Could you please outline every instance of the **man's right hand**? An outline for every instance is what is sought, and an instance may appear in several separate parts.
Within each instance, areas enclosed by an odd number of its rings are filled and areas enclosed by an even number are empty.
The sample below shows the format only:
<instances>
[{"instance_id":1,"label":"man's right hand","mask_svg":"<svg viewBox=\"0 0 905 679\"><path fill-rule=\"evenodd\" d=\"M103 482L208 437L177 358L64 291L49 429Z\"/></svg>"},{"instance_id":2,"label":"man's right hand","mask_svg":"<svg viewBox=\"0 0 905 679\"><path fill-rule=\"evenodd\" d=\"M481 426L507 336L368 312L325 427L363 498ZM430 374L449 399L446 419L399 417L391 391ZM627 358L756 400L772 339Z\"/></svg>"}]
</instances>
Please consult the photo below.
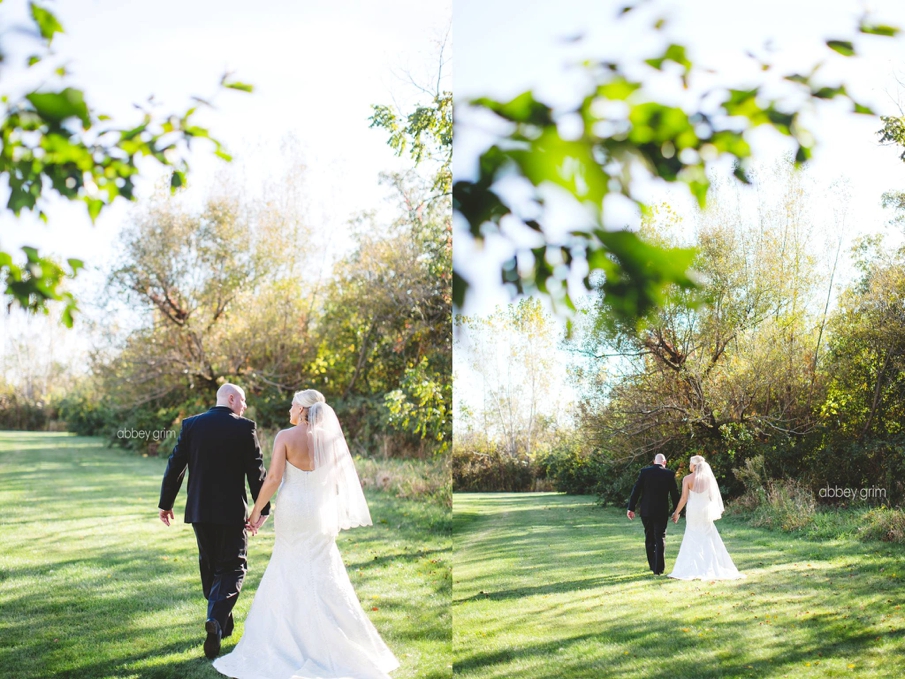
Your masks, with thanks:
<instances>
[{"instance_id":1,"label":"man's right hand","mask_svg":"<svg viewBox=\"0 0 905 679\"><path fill-rule=\"evenodd\" d=\"M635 512L634 512L630 510L628 511L627 512L627 516L629 520L633 520L635 516Z\"/></svg>"},{"instance_id":2,"label":"man's right hand","mask_svg":"<svg viewBox=\"0 0 905 679\"><path fill-rule=\"evenodd\" d=\"M170 526L170 521L174 519L174 514L172 509L168 510L159 509L159 518L165 525Z\"/></svg>"},{"instance_id":3,"label":"man's right hand","mask_svg":"<svg viewBox=\"0 0 905 679\"><path fill-rule=\"evenodd\" d=\"M267 520L270 515L261 515L255 519L254 512L246 521L245 527L250 533L254 537Z\"/></svg>"}]
</instances>

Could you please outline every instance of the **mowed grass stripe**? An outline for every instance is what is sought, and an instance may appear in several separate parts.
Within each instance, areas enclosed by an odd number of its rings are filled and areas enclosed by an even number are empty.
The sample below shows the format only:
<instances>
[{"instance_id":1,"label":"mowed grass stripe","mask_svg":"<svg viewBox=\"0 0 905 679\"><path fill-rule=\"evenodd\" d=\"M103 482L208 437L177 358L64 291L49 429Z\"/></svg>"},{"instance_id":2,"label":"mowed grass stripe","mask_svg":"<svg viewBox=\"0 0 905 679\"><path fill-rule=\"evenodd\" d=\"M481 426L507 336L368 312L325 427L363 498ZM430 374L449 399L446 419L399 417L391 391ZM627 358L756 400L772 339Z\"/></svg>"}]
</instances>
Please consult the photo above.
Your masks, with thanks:
<instances>
[{"instance_id":1,"label":"mowed grass stripe","mask_svg":"<svg viewBox=\"0 0 905 679\"><path fill-rule=\"evenodd\" d=\"M900 677L905 675L905 618L902 607L905 550L902 546L849 540L816 541L756 528L726 517L716 524L736 564L749 577L739 582L682 582L651 575L646 565L641 521L628 522L623 510L597 508L593 498L541 493L523 494L455 494L454 499L454 674L464 677L588 678L633 676L668 679L687 677ZM684 520L667 531L667 572L671 570L684 530Z\"/></svg>"},{"instance_id":2,"label":"mowed grass stripe","mask_svg":"<svg viewBox=\"0 0 905 679\"><path fill-rule=\"evenodd\" d=\"M102 440L61 434L0 432L0 500L4 509L0 558L0 676L19 679L76 678L220 678L201 653L205 604L200 589L194 533L182 520L184 488L175 508L177 523L168 529L157 518L156 507L164 461L105 447ZM435 504L400 499L387 493L367 491L375 526L343 533L337 541L363 607L403 664L393 677L448 677L451 671L450 570L450 519L448 510ZM250 570L236 610L237 633L223 645L227 653L241 636L244 619L273 547L273 524L269 521L262 533L249 541Z\"/></svg>"}]
</instances>

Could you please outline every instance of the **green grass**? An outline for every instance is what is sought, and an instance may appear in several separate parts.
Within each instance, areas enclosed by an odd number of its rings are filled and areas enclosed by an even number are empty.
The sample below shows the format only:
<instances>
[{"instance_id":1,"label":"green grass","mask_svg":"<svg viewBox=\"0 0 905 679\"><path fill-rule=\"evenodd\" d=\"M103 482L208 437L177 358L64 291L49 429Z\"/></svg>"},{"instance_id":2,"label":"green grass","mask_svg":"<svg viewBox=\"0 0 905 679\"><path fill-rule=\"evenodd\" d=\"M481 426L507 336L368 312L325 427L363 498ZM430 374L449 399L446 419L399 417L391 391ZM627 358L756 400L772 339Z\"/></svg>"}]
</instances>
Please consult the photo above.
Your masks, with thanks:
<instances>
[{"instance_id":1,"label":"green grass","mask_svg":"<svg viewBox=\"0 0 905 679\"><path fill-rule=\"evenodd\" d=\"M843 539L821 540L754 527L727 517L716 524L738 568L748 576L742 581L684 582L654 576L647 570L641 521L628 522L623 510L597 507L593 498L546 493L519 494L454 494L454 674L466 677L596 678L601 677L642 677L646 679L672 679L720 677L905 677L905 586L905 545ZM667 531L667 573L671 570L684 530L684 520Z\"/></svg>"},{"instance_id":2,"label":"green grass","mask_svg":"<svg viewBox=\"0 0 905 679\"><path fill-rule=\"evenodd\" d=\"M165 461L104 447L102 439L73 437L65 434L0 432L0 495L3 511L0 557L0 676L19 679L78 678L147 678L174 679L221 677L203 656L201 645L206 608L197 571L197 551L191 526L181 523L185 488L176 504L177 523L169 529L158 520L156 505ZM401 497L368 489L367 493L375 526L343 532L337 541L357 594L379 632L402 663L393 678L447 677L451 674L450 557L450 510L439 503ZM243 623L273 546L273 523L269 521L260 535L250 539L248 575L236 610L238 632L224 644L224 652L231 650L243 631Z\"/></svg>"}]
</instances>

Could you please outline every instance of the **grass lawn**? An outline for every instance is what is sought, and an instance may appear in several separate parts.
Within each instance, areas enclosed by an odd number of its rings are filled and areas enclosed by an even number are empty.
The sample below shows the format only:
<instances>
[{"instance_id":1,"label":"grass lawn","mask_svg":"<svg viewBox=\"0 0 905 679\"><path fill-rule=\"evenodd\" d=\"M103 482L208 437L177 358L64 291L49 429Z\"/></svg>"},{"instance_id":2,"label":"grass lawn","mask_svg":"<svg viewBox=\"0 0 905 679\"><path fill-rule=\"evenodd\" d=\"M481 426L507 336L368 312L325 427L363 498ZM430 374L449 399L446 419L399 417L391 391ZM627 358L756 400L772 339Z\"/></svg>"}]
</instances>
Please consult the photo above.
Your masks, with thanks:
<instances>
[{"instance_id":1,"label":"grass lawn","mask_svg":"<svg viewBox=\"0 0 905 679\"><path fill-rule=\"evenodd\" d=\"M180 679L221 677L202 655L203 626L206 610L197 569L197 551L191 526L182 523L185 485L174 507L178 523L168 528L158 520L156 507L165 460L104 447L103 440L50 433L0 432L0 500L4 509L0 555L0 678L45 679L53 677L125 679L140 678ZM402 663L393 679L451 676L450 558L451 539L449 510L443 505L368 489L367 494L375 526L343 532L337 541L359 598L380 633ZM274 544L272 520L249 544L249 573L236 609L237 631L223 646L229 652L242 634L244 620Z\"/></svg>"},{"instance_id":2,"label":"grass lawn","mask_svg":"<svg viewBox=\"0 0 905 679\"><path fill-rule=\"evenodd\" d=\"M751 527L728 517L716 523L731 556L748 579L724 582L682 582L652 575L646 565L641 520L629 522L623 510L597 507L592 497L542 493L508 494L454 494L454 558L453 563L454 673L463 677L579 678L620 677L671 679L718 677L905 677L905 546L848 539L822 540ZM668 529L666 562L668 574L680 546L685 521Z\"/></svg>"}]
</instances>

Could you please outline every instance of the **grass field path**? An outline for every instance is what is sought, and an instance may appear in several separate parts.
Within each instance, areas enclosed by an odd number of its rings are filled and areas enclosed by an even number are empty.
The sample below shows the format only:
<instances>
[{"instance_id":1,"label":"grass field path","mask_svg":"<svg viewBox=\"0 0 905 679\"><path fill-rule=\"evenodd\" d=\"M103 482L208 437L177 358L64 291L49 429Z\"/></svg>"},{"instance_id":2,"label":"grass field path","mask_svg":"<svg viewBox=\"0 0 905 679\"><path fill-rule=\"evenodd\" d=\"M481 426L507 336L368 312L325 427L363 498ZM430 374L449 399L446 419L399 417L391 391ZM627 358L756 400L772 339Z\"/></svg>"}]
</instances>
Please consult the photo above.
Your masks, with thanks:
<instances>
[{"instance_id":1,"label":"grass field path","mask_svg":"<svg viewBox=\"0 0 905 679\"><path fill-rule=\"evenodd\" d=\"M905 669L905 549L900 545L842 540L814 542L783 533L753 528L726 517L716 524L730 553L747 580L724 582L684 582L653 576L646 567L641 520L629 522L623 510L597 508L593 498L546 493L508 494L455 494L454 499L454 674L464 677L578 678L633 677L648 679L702 679L712 677L904 677ZM684 531L684 520L667 530L667 574L671 569Z\"/></svg>"},{"instance_id":2,"label":"grass field path","mask_svg":"<svg viewBox=\"0 0 905 679\"><path fill-rule=\"evenodd\" d=\"M221 677L203 656L201 646L206 608L197 571L197 551L191 526L182 523L185 495L184 487L175 507L177 523L168 529L158 520L156 506L165 461L105 447L100 439L51 434L0 432L0 539L0 678L47 679L55 676L76 679L188 679ZM368 498L375 526L342 533L337 542L360 600L379 631L403 664L393 678L447 677L451 674L450 537L448 508L398 498L388 493L370 492ZM273 523L269 521L260 535L249 540L250 571L236 609L237 633L223 645L226 653L238 640L246 614L273 547Z\"/></svg>"}]
</instances>

